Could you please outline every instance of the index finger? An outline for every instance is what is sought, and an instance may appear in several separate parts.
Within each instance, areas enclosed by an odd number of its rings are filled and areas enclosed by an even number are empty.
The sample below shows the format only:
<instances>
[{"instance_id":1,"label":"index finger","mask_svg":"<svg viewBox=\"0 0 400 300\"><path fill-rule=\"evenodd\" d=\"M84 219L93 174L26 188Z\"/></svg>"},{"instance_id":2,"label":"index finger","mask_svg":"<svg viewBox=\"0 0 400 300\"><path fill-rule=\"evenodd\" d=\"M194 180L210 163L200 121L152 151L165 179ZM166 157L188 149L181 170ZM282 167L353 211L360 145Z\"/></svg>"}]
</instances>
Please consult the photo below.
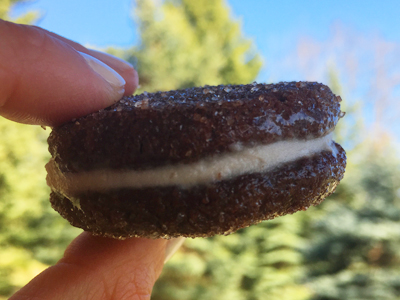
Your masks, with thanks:
<instances>
[{"instance_id":1,"label":"index finger","mask_svg":"<svg viewBox=\"0 0 400 300\"><path fill-rule=\"evenodd\" d=\"M15 24L0 20L0 80L2 84L0 88L0 115L12 120L23 123L55 126L70 120L106 107L117 101L124 95L127 81L131 93L137 85L137 74L129 64L124 64L108 55L106 64L100 60L105 58L96 54L100 59L87 54L91 51L79 46L80 54L67 40L59 38L37 27Z\"/></svg>"}]
</instances>

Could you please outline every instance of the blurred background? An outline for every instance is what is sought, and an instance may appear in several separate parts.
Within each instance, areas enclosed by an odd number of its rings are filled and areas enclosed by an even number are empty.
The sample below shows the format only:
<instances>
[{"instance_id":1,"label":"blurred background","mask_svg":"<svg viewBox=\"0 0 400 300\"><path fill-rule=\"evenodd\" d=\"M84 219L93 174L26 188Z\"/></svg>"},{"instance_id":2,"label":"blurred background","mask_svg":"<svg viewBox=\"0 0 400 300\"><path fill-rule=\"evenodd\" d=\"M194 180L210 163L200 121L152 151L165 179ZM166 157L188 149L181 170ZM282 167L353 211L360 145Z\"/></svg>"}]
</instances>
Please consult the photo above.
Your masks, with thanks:
<instances>
[{"instance_id":1,"label":"blurred background","mask_svg":"<svg viewBox=\"0 0 400 300\"><path fill-rule=\"evenodd\" d=\"M400 9L400 1L379 1L369 0L337 1L175 0L85 0L36 0L0 0L0 18L21 23L38 25L87 46L109 52L133 63L139 71L141 86L138 92L175 89L203 85L304 80L323 82L343 98L342 108L346 113L335 133L335 139L344 146L348 155L348 165L345 177L335 194L318 207L244 229L232 235L205 239L190 239L168 263L155 287L152 300L209 299L272 299L289 300L400 299L400 124L397 120L400 116L400 26L397 20ZM49 132L35 126L20 125L0 118L0 299L5 299L39 272L60 258L66 246L81 231L70 225L50 208L48 198L49 190L45 183L44 165L49 158L46 141Z\"/></svg>"}]
</instances>

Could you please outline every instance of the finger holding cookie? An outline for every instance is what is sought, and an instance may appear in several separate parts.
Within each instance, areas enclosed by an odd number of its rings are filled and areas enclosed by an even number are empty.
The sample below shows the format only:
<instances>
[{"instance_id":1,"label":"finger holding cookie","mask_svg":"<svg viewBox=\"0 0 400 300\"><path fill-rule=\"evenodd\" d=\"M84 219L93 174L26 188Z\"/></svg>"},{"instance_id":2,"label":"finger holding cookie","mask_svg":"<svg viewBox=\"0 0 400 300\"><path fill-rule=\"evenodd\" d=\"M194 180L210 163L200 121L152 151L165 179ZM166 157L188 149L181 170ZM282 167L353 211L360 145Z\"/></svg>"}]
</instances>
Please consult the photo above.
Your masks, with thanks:
<instances>
[{"instance_id":1,"label":"finger holding cookie","mask_svg":"<svg viewBox=\"0 0 400 300\"><path fill-rule=\"evenodd\" d=\"M136 72L130 64L110 55L87 49L80 45L35 26L22 25L0 20L0 79L2 83L0 91L0 115L11 120L22 123L53 126L111 105L125 95L131 95L138 85L138 77Z\"/></svg>"}]
</instances>

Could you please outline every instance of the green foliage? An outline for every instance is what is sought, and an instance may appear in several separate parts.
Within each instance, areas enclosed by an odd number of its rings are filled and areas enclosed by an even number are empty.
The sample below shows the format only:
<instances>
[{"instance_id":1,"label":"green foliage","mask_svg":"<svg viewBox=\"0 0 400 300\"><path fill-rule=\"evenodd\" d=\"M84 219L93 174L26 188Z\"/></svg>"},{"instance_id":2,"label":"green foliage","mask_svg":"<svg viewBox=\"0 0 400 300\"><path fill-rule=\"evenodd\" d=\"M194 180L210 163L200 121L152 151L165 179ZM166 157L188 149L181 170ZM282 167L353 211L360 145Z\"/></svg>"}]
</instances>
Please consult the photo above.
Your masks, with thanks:
<instances>
[{"instance_id":1,"label":"green foliage","mask_svg":"<svg viewBox=\"0 0 400 300\"><path fill-rule=\"evenodd\" d=\"M345 176L338 188L336 193L319 206L311 210L304 233L309 242L303 250L307 275L304 280L313 291L312 300L400 299L400 184L400 163L390 139L384 136L371 138L360 142L362 124L358 115L359 105L348 103L343 96L342 110L348 112L335 132L335 138L348 147L347 152L348 162ZM337 73L330 69L331 87L336 94L342 94Z\"/></svg>"},{"instance_id":2,"label":"green foliage","mask_svg":"<svg viewBox=\"0 0 400 300\"><path fill-rule=\"evenodd\" d=\"M49 204L49 190L44 180L46 175L44 167L49 158L46 140L48 133L38 126L28 126L14 123L5 119L0 118L0 245L0 295L8 295L24 284L49 264L55 263L61 256L66 246L74 236L80 231L73 228L52 209Z\"/></svg>"},{"instance_id":3,"label":"green foliage","mask_svg":"<svg viewBox=\"0 0 400 300\"><path fill-rule=\"evenodd\" d=\"M338 201L328 201L322 206L324 213L314 221L310 229L311 235L311 242L305 252L305 256L309 274L308 283L315 293L314 300L336 299L346 300L365 299L400 299L400 293L400 165L392 146L383 138L376 141L368 141L363 143L357 152L349 153L349 159L353 159L354 163L347 169L348 177L346 183L342 185ZM340 199L342 195L347 195L346 199Z\"/></svg>"},{"instance_id":4,"label":"green foliage","mask_svg":"<svg viewBox=\"0 0 400 300\"><path fill-rule=\"evenodd\" d=\"M164 1L160 7L155 0L137 0L135 14L139 29L141 40L140 44L124 54L125 58L135 64L140 75L140 80L142 88L148 91L166 90L203 85L246 83L253 81L259 72L261 65L260 57L255 51L251 41L246 39L242 36L239 21L233 21L227 5L221 0L198 0Z\"/></svg>"},{"instance_id":5,"label":"green foliage","mask_svg":"<svg viewBox=\"0 0 400 300\"><path fill-rule=\"evenodd\" d=\"M296 214L247 228L229 236L218 236L206 239L187 240L182 250L167 264L161 277L157 283L153 293L152 299L159 300L200 299L248 299L252 300L261 299L278 299L308 299L310 292L308 288L299 284L303 272L300 248L304 246L304 240L299 236L302 230L302 219L305 214Z\"/></svg>"}]
</instances>

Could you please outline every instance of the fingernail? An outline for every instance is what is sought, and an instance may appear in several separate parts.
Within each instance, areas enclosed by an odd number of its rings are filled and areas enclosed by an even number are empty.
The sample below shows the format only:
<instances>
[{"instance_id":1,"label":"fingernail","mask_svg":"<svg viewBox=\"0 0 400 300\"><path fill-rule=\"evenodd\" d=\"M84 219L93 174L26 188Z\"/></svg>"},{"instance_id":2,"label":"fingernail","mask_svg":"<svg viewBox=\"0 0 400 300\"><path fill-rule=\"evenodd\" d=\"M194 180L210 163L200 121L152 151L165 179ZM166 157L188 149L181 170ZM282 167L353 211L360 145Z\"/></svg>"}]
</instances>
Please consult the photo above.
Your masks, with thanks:
<instances>
[{"instance_id":1,"label":"fingernail","mask_svg":"<svg viewBox=\"0 0 400 300\"><path fill-rule=\"evenodd\" d=\"M181 246L185 240L187 238L181 237L177 238L175 238L168 241L166 247L165 252L165 256L164 263L166 263Z\"/></svg>"},{"instance_id":2,"label":"fingernail","mask_svg":"<svg viewBox=\"0 0 400 300\"><path fill-rule=\"evenodd\" d=\"M120 58L115 56L108 53L90 49L89 52L91 54L99 58L104 62L108 64L108 63L117 65L119 68L124 69L129 68L133 68L133 65L126 61Z\"/></svg>"},{"instance_id":3,"label":"fingernail","mask_svg":"<svg viewBox=\"0 0 400 300\"><path fill-rule=\"evenodd\" d=\"M78 52L86 61L91 68L103 78L111 85L115 88L120 90L117 92L121 92L120 89L123 92L125 84L126 83L123 77L110 67L101 61L97 59L94 57L82 52L78 51Z\"/></svg>"}]
</instances>

